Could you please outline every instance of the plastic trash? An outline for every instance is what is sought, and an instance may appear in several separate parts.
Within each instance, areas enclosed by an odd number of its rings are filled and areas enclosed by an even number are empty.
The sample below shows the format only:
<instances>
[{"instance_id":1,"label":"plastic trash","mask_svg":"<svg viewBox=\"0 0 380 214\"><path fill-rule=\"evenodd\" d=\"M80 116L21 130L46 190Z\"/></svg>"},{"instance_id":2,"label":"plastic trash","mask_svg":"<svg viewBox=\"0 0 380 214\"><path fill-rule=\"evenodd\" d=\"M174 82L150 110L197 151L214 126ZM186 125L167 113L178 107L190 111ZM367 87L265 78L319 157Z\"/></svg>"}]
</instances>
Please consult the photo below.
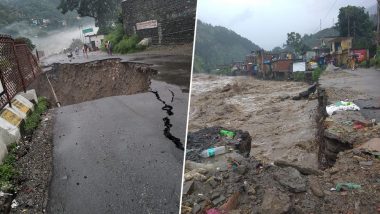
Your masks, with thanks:
<instances>
[{"instance_id":1,"label":"plastic trash","mask_svg":"<svg viewBox=\"0 0 380 214\"><path fill-rule=\"evenodd\" d=\"M336 186L336 191L338 191L338 192L342 189L347 189L351 190L356 189L360 189L361 187L361 185L354 183L338 183Z\"/></svg>"},{"instance_id":2,"label":"plastic trash","mask_svg":"<svg viewBox=\"0 0 380 214\"><path fill-rule=\"evenodd\" d=\"M225 130L221 129L223 130L220 130L220 135L223 136L229 137L232 138L236 135L236 133L232 131Z\"/></svg>"},{"instance_id":3,"label":"plastic trash","mask_svg":"<svg viewBox=\"0 0 380 214\"><path fill-rule=\"evenodd\" d=\"M223 154L227 152L227 150L225 146L219 146L221 147L210 148L201 152L200 155L200 156L204 158L213 157L217 155Z\"/></svg>"},{"instance_id":4,"label":"plastic trash","mask_svg":"<svg viewBox=\"0 0 380 214\"><path fill-rule=\"evenodd\" d=\"M6 196L10 196L13 195L9 193L5 193L1 191L0 191L0 197Z\"/></svg>"},{"instance_id":5,"label":"plastic trash","mask_svg":"<svg viewBox=\"0 0 380 214\"><path fill-rule=\"evenodd\" d=\"M12 201L11 208L13 209L19 206L19 204L15 199Z\"/></svg>"},{"instance_id":6,"label":"plastic trash","mask_svg":"<svg viewBox=\"0 0 380 214\"><path fill-rule=\"evenodd\" d=\"M334 112L339 111L359 111L360 109L355 103L351 102L340 101L333 104L326 106L326 111L330 116L333 115Z\"/></svg>"}]
</instances>

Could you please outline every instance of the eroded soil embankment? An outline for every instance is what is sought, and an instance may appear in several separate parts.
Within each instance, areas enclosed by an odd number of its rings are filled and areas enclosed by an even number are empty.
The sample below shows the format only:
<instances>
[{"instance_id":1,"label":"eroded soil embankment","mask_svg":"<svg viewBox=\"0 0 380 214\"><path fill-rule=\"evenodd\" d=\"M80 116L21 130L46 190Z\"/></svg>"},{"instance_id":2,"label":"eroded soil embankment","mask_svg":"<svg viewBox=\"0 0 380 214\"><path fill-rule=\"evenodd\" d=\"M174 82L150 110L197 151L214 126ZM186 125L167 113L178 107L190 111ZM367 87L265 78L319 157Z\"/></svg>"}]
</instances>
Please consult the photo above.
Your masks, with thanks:
<instances>
[{"instance_id":1,"label":"eroded soil embankment","mask_svg":"<svg viewBox=\"0 0 380 214\"><path fill-rule=\"evenodd\" d=\"M28 87L36 90L38 95L47 97L50 101L55 102L53 94L47 79L48 77L55 91L57 98L61 105L69 105L111 96L128 95L140 93L148 91L150 86L150 77L157 72L145 64L126 62L122 62L118 58L85 63L73 64L53 64L52 69L46 72L46 75L40 75L36 81Z\"/></svg>"},{"instance_id":2,"label":"eroded soil embankment","mask_svg":"<svg viewBox=\"0 0 380 214\"><path fill-rule=\"evenodd\" d=\"M319 86L318 91L318 112L316 116L317 129L318 129L316 136L319 146L318 154L319 166L321 169L325 169L334 165L336 161L337 157L340 152L352 149L352 145L341 141L337 139L327 137L326 130L326 119L328 115L326 111L326 107L329 103L329 98L328 93L325 88Z\"/></svg>"},{"instance_id":3,"label":"eroded soil embankment","mask_svg":"<svg viewBox=\"0 0 380 214\"><path fill-rule=\"evenodd\" d=\"M318 90L318 112L316 122L318 126L318 130L316 138L319 144L319 158L320 168L325 169L334 166L340 152L343 152L357 147L371 139L380 136L378 131L379 127L369 122L374 114L376 110L367 109L377 105L377 104L375 99L358 99L353 90L351 94L352 100L360 106L361 110L359 111L342 111L329 116L326 114L326 106L339 100L346 97L347 89L342 90L337 88L325 87L320 87ZM362 127L357 128L355 124L363 124Z\"/></svg>"}]
</instances>

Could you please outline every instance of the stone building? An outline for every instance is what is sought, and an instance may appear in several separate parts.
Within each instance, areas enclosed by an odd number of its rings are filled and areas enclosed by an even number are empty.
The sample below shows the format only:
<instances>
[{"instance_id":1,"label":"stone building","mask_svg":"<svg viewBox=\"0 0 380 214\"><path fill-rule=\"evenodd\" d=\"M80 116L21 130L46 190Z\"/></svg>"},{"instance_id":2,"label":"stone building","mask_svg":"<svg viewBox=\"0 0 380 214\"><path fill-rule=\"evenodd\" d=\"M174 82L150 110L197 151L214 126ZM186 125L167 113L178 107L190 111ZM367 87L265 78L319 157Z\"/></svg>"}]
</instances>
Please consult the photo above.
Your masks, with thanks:
<instances>
[{"instance_id":1,"label":"stone building","mask_svg":"<svg viewBox=\"0 0 380 214\"><path fill-rule=\"evenodd\" d=\"M196 7L196 0L123 0L122 6L124 26L125 34L130 35L136 34L141 38L151 38L153 44L159 45L172 44L181 44L193 42L195 25Z\"/></svg>"}]
</instances>

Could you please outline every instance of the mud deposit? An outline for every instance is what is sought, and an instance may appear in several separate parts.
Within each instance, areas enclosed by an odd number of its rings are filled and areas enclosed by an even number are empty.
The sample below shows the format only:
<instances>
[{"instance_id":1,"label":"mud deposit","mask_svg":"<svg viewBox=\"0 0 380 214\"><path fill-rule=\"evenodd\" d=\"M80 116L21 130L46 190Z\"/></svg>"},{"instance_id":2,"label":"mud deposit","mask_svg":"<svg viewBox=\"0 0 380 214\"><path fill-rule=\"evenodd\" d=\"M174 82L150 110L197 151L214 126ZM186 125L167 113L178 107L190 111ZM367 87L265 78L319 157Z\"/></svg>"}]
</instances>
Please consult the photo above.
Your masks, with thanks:
<instances>
[{"instance_id":1,"label":"mud deposit","mask_svg":"<svg viewBox=\"0 0 380 214\"><path fill-rule=\"evenodd\" d=\"M317 126L315 120L318 105L316 99L295 101L290 98L305 90L309 86L305 83L297 82L269 81L258 80L250 77L230 77L199 75L193 75L191 104L189 122L189 131L195 131L206 127L221 126L231 129L239 129L248 131L252 138L252 148L250 154L258 160L269 163L279 160L283 160L315 169L319 168L317 154L318 146L314 139L317 132Z\"/></svg>"},{"instance_id":2,"label":"mud deposit","mask_svg":"<svg viewBox=\"0 0 380 214\"><path fill-rule=\"evenodd\" d=\"M53 64L50 70L46 71L46 75L40 75L35 82L28 87L32 89L36 89L38 96L45 96L54 103L55 100L48 82L46 77L48 77L54 89L58 99L61 105L69 105L111 96L136 94L149 91L150 77L157 72L144 64L127 62L123 63L118 59L108 59L84 63L70 64Z\"/></svg>"}]
</instances>

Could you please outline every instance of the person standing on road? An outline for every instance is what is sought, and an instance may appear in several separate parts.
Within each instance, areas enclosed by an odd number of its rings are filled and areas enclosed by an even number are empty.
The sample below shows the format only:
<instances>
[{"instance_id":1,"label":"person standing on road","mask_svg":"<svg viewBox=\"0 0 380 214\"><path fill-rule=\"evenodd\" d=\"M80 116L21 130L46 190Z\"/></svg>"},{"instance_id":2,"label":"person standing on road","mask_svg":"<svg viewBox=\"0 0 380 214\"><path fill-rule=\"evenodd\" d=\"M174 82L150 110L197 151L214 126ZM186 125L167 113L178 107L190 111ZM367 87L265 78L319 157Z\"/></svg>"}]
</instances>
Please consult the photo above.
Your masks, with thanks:
<instances>
[{"instance_id":1,"label":"person standing on road","mask_svg":"<svg viewBox=\"0 0 380 214\"><path fill-rule=\"evenodd\" d=\"M87 44L84 44L83 47L83 55L87 57L85 58L88 58L88 48Z\"/></svg>"},{"instance_id":2,"label":"person standing on road","mask_svg":"<svg viewBox=\"0 0 380 214\"><path fill-rule=\"evenodd\" d=\"M109 56L110 55L112 55L112 44L109 40L107 43L107 48Z\"/></svg>"},{"instance_id":3,"label":"person standing on road","mask_svg":"<svg viewBox=\"0 0 380 214\"><path fill-rule=\"evenodd\" d=\"M352 71L354 71L356 69L356 65L357 59L355 54L354 53L351 57L351 65L350 66Z\"/></svg>"}]
</instances>

